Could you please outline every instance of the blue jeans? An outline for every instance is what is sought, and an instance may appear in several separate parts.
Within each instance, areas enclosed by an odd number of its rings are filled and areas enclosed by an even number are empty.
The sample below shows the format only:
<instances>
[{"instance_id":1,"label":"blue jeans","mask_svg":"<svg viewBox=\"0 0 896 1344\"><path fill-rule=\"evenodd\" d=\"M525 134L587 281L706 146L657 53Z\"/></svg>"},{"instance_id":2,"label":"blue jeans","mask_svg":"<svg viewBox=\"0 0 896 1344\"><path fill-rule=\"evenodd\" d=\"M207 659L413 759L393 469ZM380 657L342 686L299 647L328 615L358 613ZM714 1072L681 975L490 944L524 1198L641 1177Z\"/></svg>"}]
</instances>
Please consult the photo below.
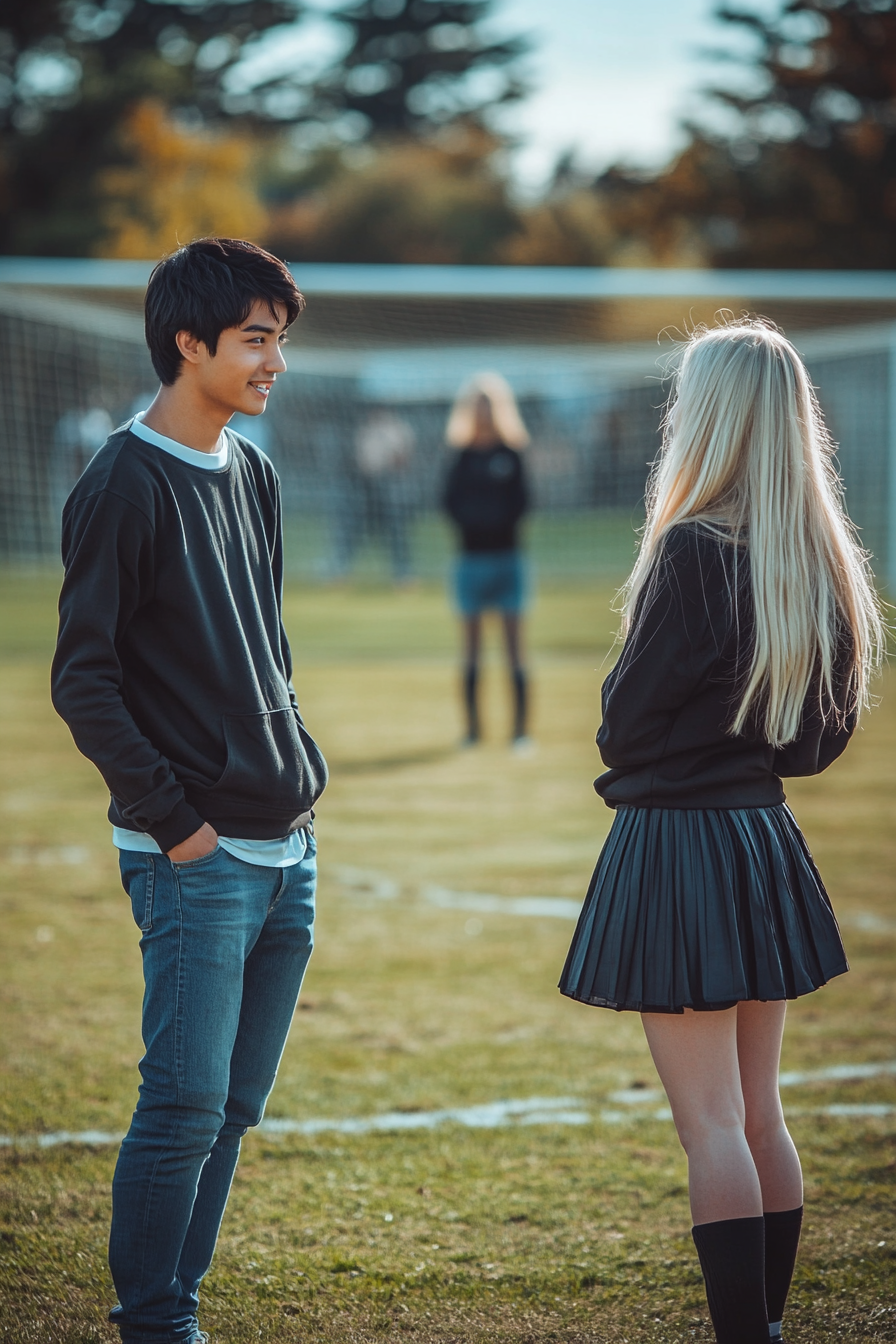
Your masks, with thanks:
<instances>
[{"instance_id":1,"label":"blue jeans","mask_svg":"<svg viewBox=\"0 0 896 1344\"><path fill-rule=\"evenodd\" d=\"M454 588L456 603L462 615L468 617L490 610L519 615L527 604L527 577L525 561L519 549L495 552L462 552L457 558L454 575Z\"/></svg>"},{"instance_id":2,"label":"blue jeans","mask_svg":"<svg viewBox=\"0 0 896 1344\"><path fill-rule=\"evenodd\" d=\"M144 976L142 1080L137 1107L121 1149L113 1181L113 1209L109 1257L119 1303L110 1315L126 1344L201 1340L197 1319L199 1285L210 1264L244 1132L260 1122L275 1077L312 947L317 846L311 834L303 862L283 870L246 864L219 848L195 861L174 865L166 856L121 851L122 880L140 929Z\"/></svg>"}]
</instances>

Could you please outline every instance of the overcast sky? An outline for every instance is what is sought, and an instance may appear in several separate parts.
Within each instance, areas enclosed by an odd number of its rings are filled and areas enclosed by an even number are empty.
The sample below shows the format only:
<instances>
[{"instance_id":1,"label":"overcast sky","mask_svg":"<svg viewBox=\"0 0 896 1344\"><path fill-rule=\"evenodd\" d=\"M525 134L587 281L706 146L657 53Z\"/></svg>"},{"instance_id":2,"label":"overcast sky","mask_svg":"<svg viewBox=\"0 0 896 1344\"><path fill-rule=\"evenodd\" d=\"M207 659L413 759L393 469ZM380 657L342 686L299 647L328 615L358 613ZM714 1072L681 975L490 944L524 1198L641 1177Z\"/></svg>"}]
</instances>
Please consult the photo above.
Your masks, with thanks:
<instances>
[{"instance_id":1,"label":"overcast sky","mask_svg":"<svg viewBox=\"0 0 896 1344\"><path fill-rule=\"evenodd\" d=\"M731 72L700 57L705 48L734 43L732 31L711 19L716 0L500 0L494 25L503 32L532 34L536 44L529 61L536 87L529 100L505 112L505 126L525 140L516 157L516 169L522 185L537 189L562 151L576 146L582 167L597 170L620 160L632 165L659 166L682 142L680 118L697 107L696 91L714 75L731 78ZM334 26L322 18L306 19L290 37L279 29L248 68L261 71L285 60L312 69L342 46ZM744 8L775 13L780 11L778 0L740 0ZM319 11L336 8L342 0L316 0Z\"/></svg>"}]
</instances>

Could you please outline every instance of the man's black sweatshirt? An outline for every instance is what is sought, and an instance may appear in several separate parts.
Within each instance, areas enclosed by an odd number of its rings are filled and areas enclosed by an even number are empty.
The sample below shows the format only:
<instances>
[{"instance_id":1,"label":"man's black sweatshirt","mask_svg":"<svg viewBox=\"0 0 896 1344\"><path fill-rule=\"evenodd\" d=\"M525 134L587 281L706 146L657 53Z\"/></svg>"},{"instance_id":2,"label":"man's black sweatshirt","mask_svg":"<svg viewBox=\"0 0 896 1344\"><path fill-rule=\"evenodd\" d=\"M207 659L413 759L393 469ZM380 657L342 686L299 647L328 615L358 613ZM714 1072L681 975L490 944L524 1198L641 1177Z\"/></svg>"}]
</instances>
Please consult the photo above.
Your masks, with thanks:
<instances>
[{"instance_id":1,"label":"man's black sweatshirt","mask_svg":"<svg viewBox=\"0 0 896 1344\"><path fill-rule=\"evenodd\" d=\"M225 431L230 449L226 466L211 471L188 464L133 435L126 426L116 431L88 466L65 506L61 536L65 576L60 601L60 627L52 674L53 705L70 727L77 746L100 770L112 794L109 817L118 826L147 833L167 852L208 822L220 834L235 838L274 839L288 834L321 794L327 779L324 758L302 725L291 680L291 657L281 618L282 540L279 483L271 463L258 449L231 431Z\"/></svg>"}]
</instances>

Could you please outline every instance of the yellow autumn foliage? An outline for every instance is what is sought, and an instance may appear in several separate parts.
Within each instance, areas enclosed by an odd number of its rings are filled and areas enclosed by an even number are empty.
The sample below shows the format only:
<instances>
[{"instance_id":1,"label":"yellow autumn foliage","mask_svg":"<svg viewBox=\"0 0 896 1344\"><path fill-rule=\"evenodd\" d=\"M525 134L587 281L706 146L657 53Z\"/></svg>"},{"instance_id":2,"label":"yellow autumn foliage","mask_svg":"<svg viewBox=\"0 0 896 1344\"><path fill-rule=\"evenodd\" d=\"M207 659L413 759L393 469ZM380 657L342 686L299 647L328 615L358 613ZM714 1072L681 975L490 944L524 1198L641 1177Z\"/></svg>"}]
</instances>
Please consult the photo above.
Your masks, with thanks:
<instances>
[{"instance_id":1,"label":"yellow autumn foliage","mask_svg":"<svg viewBox=\"0 0 896 1344\"><path fill-rule=\"evenodd\" d=\"M347 158L323 184L271 208L266 236L273 250L298 260L380 263L477 264L496 262L502 241L517 228L517 211L508 198L506 182L492 163L498 142L479 127L458 126L438 140L422 141L407 138L373 144L353 162Z\"/></svg>"},{"instance_id":2,"label":"yellow autumn foliage","mask_svg":"<svg viewBox=\"0 0 896 1344\"><path fill-rule=\"evenodd\" d=\"M96 252L103 257L140 259L158 257L197 237L212 235L251 238L264 232L265 214L255 191L255 168L259 145L245 134L188 129L178 124L161 103L148 99L135 105L122 128L122 142L131 162L102 170L98 181L105 235Z\"/></svg>"}]
</instances>

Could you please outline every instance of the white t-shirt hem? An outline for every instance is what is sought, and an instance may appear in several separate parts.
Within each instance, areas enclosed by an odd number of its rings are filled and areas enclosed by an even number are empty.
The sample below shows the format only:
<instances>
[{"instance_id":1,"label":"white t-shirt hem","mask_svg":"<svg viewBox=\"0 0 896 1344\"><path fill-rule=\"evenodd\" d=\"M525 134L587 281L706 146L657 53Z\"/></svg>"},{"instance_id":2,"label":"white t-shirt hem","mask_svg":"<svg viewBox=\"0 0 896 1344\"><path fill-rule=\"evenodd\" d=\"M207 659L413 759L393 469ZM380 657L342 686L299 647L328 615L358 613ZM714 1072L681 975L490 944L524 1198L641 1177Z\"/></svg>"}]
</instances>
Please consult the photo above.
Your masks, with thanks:
<instances>
[{"instance_id":1,"label":"white t-shirt hem","mask_svg":"<svg viewBox=\"0 0 896 1344\"><path fill-rule=\"evenodd\" d=\"M285 868L301 862L307 849L306 832L302 829L292 832L288 836L271 840L251 840L218 836L219 846L234 857L252 865L273 868ZM119 850L158 854L162 853L158 844L149 834L115 826L113 830L113 842Z\"/></svg>"}]
</instances>

